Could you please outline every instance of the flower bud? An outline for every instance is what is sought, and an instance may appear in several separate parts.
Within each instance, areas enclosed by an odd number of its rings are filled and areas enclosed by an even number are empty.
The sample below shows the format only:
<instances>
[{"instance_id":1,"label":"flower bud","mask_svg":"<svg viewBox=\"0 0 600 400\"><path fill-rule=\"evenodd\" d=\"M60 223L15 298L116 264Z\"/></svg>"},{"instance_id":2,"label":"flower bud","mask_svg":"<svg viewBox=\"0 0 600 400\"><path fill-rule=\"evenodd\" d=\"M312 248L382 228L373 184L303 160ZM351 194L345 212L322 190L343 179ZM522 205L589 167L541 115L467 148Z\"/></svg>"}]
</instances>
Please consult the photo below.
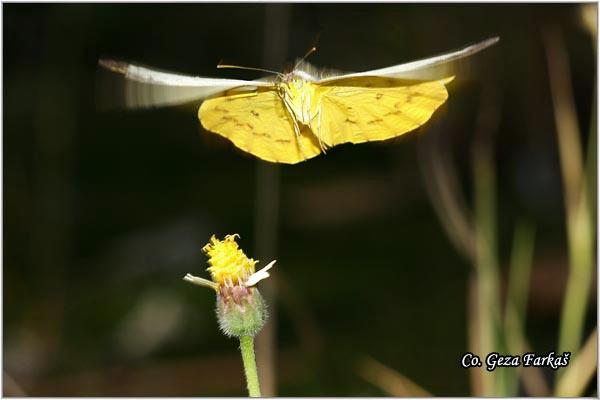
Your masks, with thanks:
<instances>
[{"instance_id":1,"label":"flower bud","mask_svg":"<svg viewBox=\"0 0 600 400\"><path fill-rule=\"evenodd\" d=\"M242 337L246 335L251 336L255 336L265 324L267 317L266 305L257 288L240 285L222 285L217 296L217 310L216 310L220 328L228 336Z\"/></svg>"}]
</instances>

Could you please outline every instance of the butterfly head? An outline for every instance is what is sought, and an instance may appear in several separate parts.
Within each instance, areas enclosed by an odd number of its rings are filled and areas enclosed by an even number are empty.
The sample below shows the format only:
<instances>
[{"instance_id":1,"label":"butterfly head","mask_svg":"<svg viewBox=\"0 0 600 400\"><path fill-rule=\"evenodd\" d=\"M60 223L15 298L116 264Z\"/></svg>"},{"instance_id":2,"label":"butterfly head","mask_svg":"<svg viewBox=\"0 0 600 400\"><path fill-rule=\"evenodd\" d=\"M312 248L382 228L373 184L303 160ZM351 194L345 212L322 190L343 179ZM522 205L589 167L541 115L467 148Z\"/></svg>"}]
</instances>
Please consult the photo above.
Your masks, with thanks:
<instances>
[{"instance_id":1,"label":"butterfly head","mask_svg":"<svg viewBox=\"0 0 600 400\"><path fill-rule=\"evenodd\" d=\"M279 78L278 87L280 94L286 97L291 98L296 98L299 93L303 91L306 85L308 79L305 79L305 77L296 73L296 70L286 74Z\"/></svg>"},{"instance_id":2,"label":"butterfly head","mask_svg":"<svg viewBox=\"0 0 600 400\"><path fill-rule=\"evenodd\" d=\"M293 71L284 75L277 84L278 94L287 109L294 117L296 121L306 125L311 121L311 99L313 98L314 86L311 82L312 78L297 71Z\"/></svg>"}]
</instances>

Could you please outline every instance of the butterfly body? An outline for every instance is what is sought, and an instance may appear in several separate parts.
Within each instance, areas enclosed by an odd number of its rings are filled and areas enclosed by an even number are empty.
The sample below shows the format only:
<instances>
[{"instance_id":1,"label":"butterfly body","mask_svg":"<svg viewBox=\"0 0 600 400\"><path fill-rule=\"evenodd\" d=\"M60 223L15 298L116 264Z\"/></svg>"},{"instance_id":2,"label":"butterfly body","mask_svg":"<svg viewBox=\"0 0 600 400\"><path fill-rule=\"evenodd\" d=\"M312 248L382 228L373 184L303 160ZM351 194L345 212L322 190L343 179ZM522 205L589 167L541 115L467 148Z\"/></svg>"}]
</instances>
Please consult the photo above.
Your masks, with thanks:
<instances>
[{"instance_id":1,"label":"butterfly body","mask_svg":"<svg viewBox=\"0 0 600 400\"><path fill-rule=\"evenodd\" d=\"M106 60L100 62L104 67L123 74L132 81L152 84L151 102L165 105L167 89L173 87L190 89L180 101L188 100L195 92L198 98L205 98L197 113L203 127L228 139L237 147L266 161L293 164L315 157L327 148L346 143L358 143L390 139L414 130L430 119L432 115L448 98L446 86L455 77L450 73L431 79L422 79L422 72L431 68L475 53L497 42L497 37L450 53L381 69L357 73L346 73L318 69L305 62L299 62L293 70L285 74L278 73L269 79L249 81L182 76Z\"/></svg>"},{"instance_id":2,"label":"butterfly body","mask_svg":"<svg viewBox=\"0 0 600 400\"><path fill-rule=\"evenodd\" d=\"M315 103L315 84L290 72L275 81L271 88L258 88L250 93L239 93L234 89L204 101L199 110L199 118L204 128L228 138L238 147L266 161L288 163L294 163L311 158L319 154L324 147L318 136L311 128L311 122L314 118L316 110Z\"/></svg>"},{"instance_id":3,"label":"butterfly body","mask_svg":"<svg viewBox=\"0 0 600 400\"><path fill-rule=\"evenodd\" d=\"M315 91L316 87L312 82L307 80L299 74L293 72L281 82L277 84L277 91L287 110L293 117L296 122L308 126L313 118L314 109L313 105L315 97Z\"/></svg>"},{"instance_id":4,"label":"butterfly body","mask_svg":"<svg viewBox=\"0 0 600 400\"><path fill-rule=\"evenodd\" d=\"M308 81L294 74L274 83L272 88L257 88L252 92L232 90L221 93L203 102L199 111L199 119L205 129L226 137L238 147L267 161L294 164L311 158L323 152L326 148L345 143L357 143L390 139L417 128L427 121L438 107L446 101L448 94L445 86L453 77L435 81L426 81L373 77L352 78L336 81L331 84L321 84L317 81Z\"/></svg>"}]
</instances>

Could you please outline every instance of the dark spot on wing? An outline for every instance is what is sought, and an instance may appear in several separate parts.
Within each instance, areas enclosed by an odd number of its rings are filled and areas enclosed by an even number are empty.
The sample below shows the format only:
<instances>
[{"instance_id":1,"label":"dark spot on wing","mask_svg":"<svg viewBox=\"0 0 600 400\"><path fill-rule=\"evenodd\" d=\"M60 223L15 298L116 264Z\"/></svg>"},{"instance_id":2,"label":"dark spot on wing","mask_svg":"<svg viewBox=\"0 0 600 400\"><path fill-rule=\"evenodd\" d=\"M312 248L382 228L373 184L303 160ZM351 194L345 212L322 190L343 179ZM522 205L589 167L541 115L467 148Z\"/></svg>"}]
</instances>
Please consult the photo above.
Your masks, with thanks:
<instances>
[{"instance_id":1,"label":"dark spot on wing","mask_svg":"<svg viewBox=\"0 0 600 400\"><path fill-rule=\"evenodd\" d=\"M401 110L398 110L393 112L389 112L385 114L384 115L384 116L399 115L403 114Z\"/></svg>"},{"instance_id":2,"label":"dark spot on wing","mask_svg":"<svg viewBox=\"0 0 600 400\"><path fill-rule=\"evenodd\" d=\"M226 109L217 105L217 106L214 107L214 110L222 113L229 113L229 110Z\"/></svg>"},{"instance_id":3,"label":"dark spot on wing","mask_svg":"<svg viewBox=\"0 0 600 400\"><path fill-rule=\"evenodd\" d=\"M254 110L249 111L252 112L250 113L256 117L259 117L259 113Z\"/></svg>"},{"instance_id":4,"label":"dark spot on wing","mask_svg":"<svg viewBox=\"0 0 600 400\"><path fill-rule=\"evenodd\" d=\"M431 93L424 92L416 90L414 90L409 93L410 98L419 97L426 98L440 101L444 99L444 95L438 96L439 95L434 95Z\"/></svg>"},{"instance_id":5,"label":"dark spot on wing","mask_svg":"<svg viewBox=\"0 0 600 400\"><path fill-rule=\"evenodd\" d=\"M288 139L276 139L275 142L282 143L289 143L292 142Z\"/></svg>"},{"instance_id":6,"label":"dark spot on wing","mask_svg":"<svg viewBox=\"0 0 600 400\"><path fill-rule=\"evenodd\" d=\"M383 122L383 119L379 118L377 118L367 122L367 124L373 124L381 122Z\"/></svg>"},{"instance_id":7,"label":"dark spot on wing","mask_svg":"<svg viewBox=\"0 0 600 400\"><path fill-rule=\"evenodd\" d=\"M383 96L383 94L381 93L377 93L376 96L375 96L377 100L380 100Z\"/></svg>"},{"instance_id":8,"label":"dark spot on wing","mask_svg":"<svg viewBox=\"0 0 600 400\"><path fill-rule=\"evenodd\" d=\"M225 116L221 117L221 120L231 122L236 126L238 127L242 127L247 126L244 124L239 122L235 117L228 116Z\"/></svg>"}]
</instances>

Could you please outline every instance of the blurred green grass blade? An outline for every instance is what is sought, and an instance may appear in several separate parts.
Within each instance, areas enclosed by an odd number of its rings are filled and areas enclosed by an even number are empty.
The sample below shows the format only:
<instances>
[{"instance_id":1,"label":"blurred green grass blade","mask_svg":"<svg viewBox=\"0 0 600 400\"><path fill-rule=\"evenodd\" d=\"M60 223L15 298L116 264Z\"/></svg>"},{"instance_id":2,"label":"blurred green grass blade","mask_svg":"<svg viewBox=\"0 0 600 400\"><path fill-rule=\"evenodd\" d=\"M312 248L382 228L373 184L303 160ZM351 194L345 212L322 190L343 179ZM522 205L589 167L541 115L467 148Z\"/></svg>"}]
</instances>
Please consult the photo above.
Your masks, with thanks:
<instances>
[{"instance_id":1,"label":"blurred green grass blade","mask_svg":"<svg viewBox=\"0 0 600 400\"><path fill-rule=\"evenodd\" d=\"M364 379L380 389L387 395L397 397L432 397L433 395L411 380L397 371L392 369L369 357L364 357L356 364L356 372Z\"/></svg>"},{"instance_id":2,"label":"blurred green grass blade","mask_svg":"<svg viewBox=\"0 0 600 400\"><path fill-rule=\"evenodd\" d=\"M581 350L572 360L557 381L555 393L556 396L571 397L584 396L584 391L591 379L595 376L597 367L598 341L597 329L595 328L588 338Z\"/></svg>"},{"instance_id":3,"label":"blurred green grass blade","mask_svg":"<svg viewBox=\"0 0 600 400\"><path fill-rule=\"evenodd\" d=\"M512 307L507 307L507 311L512 308L518 317L519 326L523 327L525 322L530 278L533 261L535 237L535 230L532 223L528 221L522 221L517 224L513 241L507 296L507 301ZM506 325L509 325L508 321L504 321Z\"/></svg>"},{"instance_id":4,"label":"blurred green grass blade","mask_svg":"<svg viewBox=\"0 0 600 400\"><path fill-rule=\"evenodd\" d=\"M522 221L517 224L513 241L509 278L504 319L504 333L509 354L522 354L525 350L525 323L530 279L533 260L535 236L533 225L529 222ZM506 383L507 395L515 397L518 393L519 380L523 370L519 368L506 371L509 376Z\"/></svg>"},{"instance_id":5,"label":"blurred green grass blade","mask_svg":"<svg viewBox=\"0 0 600 400\"><path fill-rule=\"evenodd\" d=\"M483 145L475 148L474 159L475 206L477 297L479 301L479 335L480 343L479 350L483 355L496 351L501 352L501 336L499 282L496 229L496 196L494 164L490 146ZM498 385L503 383L504 377L502 373L492 374L483 372L482 381L482 396L498 396L505 390Z\"/></svg>"},{"instance_id":6,"label":"blurred green grass blade","mask_svg":"<svg viewBox=\"0 0 600 400\"><path fill-rule=\"evenodd\" d=\"M561 318L558 351L576 353L579 348L583 334L584 320L591 288L594 247L594 233L584 173L584 165L580 140L580 132L570 79L569 58L561 34L554 29L546 29L543 36L548 65L549 78L553 104L564 190L569 258L569 274Z\"/></svg>"}]
</instances>

